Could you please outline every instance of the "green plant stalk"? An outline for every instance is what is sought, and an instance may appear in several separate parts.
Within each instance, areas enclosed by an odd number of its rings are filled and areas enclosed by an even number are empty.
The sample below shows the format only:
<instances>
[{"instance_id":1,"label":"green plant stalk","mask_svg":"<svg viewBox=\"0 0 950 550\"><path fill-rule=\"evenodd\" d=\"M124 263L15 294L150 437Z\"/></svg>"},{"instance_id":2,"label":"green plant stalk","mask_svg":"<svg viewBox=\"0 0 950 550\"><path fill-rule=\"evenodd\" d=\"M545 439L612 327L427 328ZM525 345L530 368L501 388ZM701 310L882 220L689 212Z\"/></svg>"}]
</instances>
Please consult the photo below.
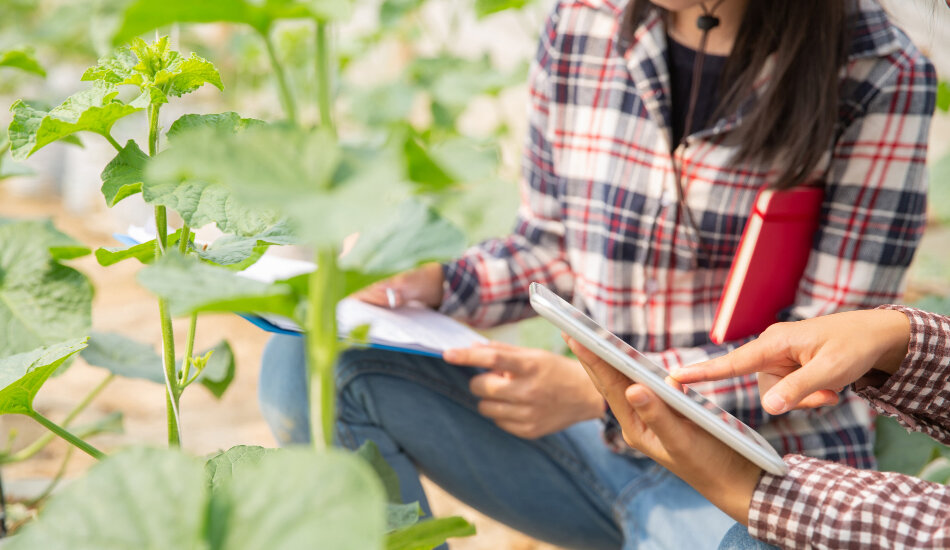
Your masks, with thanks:
<instances>
[{"instance_id":1,"label":"green plant stalk","mask_svg":"<svg viewBox=\"0 0 950 550\"><path fill-rule=\"evenodd\" d=\"M160 298L158 302L162 339L163 363L166 388L166 410L169 447L181 446L178 382L175 357L175 347L173 325L166 300ZM156 233L156 258L163 256L167 249L167 215L165 206L155 206ZM159 132L158 125L160 105L152 105L149 109L149 131L148 142L149 156L155 156L158 151Z\"/></svg>"},{"instance_id":2,"label":"green plant stalk","mask_svg":"<svg viewBox=\"0 0 950 550\"><path fill-rule=\"evenodd\" d=\"M105 458L103 453L88 443L77 437L65 429L34 410L24 414L34 419L52 432L76 447L98 460Z\"/></svg>"},{"instance_id":3,"label":"green plant stalk","mask_svg":"<svg viewBox=\"0 0 950 550\"><path fill-rule=\"evenodd\" d=\"M56 436L53 433L49 433L39 438L29 445L18 451L5 457L0 458L0 463L13 463L25 460L33 456L47 446ZM67 415L61 423L62 427L67 428L71 423L101 392L115 378L114 374L110 373Z\"/></svg>"},{"instance_id":4,"label":"green plant stalk","mask_svg":"<svg viewBox=\"0 0 950 550\"><path fill-rule=\"evenodd\" d=\"M39 495L25 503L28 507L32 508L35 507L49 497L62 480L65 475L68 464L76 447L68 447L66 454L61 464L54 477Z\"/></svg>"},{"instance_id":5,"label":"green plant stalk","mask_svg":"<svg viewBox=\"0 0 950 550\"><path fill-rule=\"evenodd\" d=\"M332 73L330 63L330 43L328 35L328 23L317 20L316 25L316 65L317 87L317 99L321 125L336 134L332 116L332 101L331 97L332 83Z\"/></svg>"},{"instance_id":6,"label":"green plant stalk","mask_svg":"<svg viewBox=\"0 0 950 550\"><path fill-rule=\"evenodd\" d=\"M184 390L194 380L190 378L190 374L195 337L197 320L197 313L192 313L190 317L190 321L186 344L185 353L183 357L183 362L182 371L179 375L179 383L178 385L179 397Z\"/></svg>"},{"instance_id":7,"label":"green plant stalk","mask_svg":"<svg viewBox=\"0 0 950 550\"><path fill-rule=\"evenodd\" d=\"M121 152L123 148L113 137L110 133L100 134L119 152Z\"/></svg>"},{"instance_id":8,"label":"green plant stalk","mask_svg":"<svg viewBox=\"0 0 950 550\"><path fill-rule=\"evenodd\" d=\"M193 313L190 317L190 322L186 342L185 353L183 357L183 364L182 371L179 375L177 386L178 394L179 399L188 383L196 331L197 314ZM183 255L188 254L188 245L191 239L191 231L189 226L186 222L181 229L181 236L179 239L179 252Z\"/></svg>"},{"instance_id":9,"label":"green plant stalk","mask_svg":"<svg viewBox=\"0 0 950 550\"><path fill-rule=\"evenodd\" d=\"M343 294L342 277L337 264L337 251L332 247L318 249L316 256L317 269L309 276L308 306L306 326L309 373L310 417L312 441L316 448L332 446L335 421L335 387L334 370L339 348L339 343L337 335L336 306Z\"/></svg>"},{"instance_id":10,"label":"green plant stalk","mask_svg":"<svg viewBox=\"0 0 950 550\"><path fill-rule=\"evenodd\" d=\"M292 91L289 86L284 68L277 56L275 48L268 29L261 32L272 68L276 77L282 105L285 115L290 122L295 125L297 121L296 106Z\"/></svg>"}]
</instances>

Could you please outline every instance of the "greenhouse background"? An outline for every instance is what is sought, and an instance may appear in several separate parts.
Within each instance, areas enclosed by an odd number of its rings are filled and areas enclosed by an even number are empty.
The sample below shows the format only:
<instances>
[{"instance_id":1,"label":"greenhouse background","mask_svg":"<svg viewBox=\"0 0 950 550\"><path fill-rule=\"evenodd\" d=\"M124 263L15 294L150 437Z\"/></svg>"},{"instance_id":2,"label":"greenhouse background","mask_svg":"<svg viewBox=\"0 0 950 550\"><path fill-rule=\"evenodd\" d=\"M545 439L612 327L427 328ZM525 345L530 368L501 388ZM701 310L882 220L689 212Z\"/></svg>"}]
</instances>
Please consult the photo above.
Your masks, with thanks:
<instances>
[{"instance_id":1,"label":"greenhouse background","mask_svg":"<svg viewBox=\"0 0 950 550\"><path fill-rule=\"evenodd\" d=\"M516 182L525 127L526 75L538 32L552 0L387 0L357 2L350 18L332 28L331 41L340 66L333 81L335 122L340 135L380 136L399 128L423 147L437 177L457 183L460 189L433 199L440 212L463 229L469 243L509 231L517 205ZM237 111L243 116L272 121L288 117L288 107L301 124L316 124L320 117L316 88L313 21L279 20L266 43L254 29L234 23L174 24L164 28L174 49L215 61L224 85L223 92L209 85L166 106L160 116L164 127L183 114ZM115 155L112 145L92 134L83 134L82 147L55 142L23 162L0 156L0 219L51 218L57 228L92 249L119 246L114 237L148 221L153 210L136 195L108 209L100 192L100 171ZM112 48L111 41L129 0L4 0L0 5L0 51L29 47L43 71L26 71L0 65L0 104L8 106L23 97L53 106L86 85L79 76ZM269 335L232 313L201 316L195 349L206 350L227 339L236 363L233 381L221 397L193 390L182 397L183 448L199 456L238 445L276 445L259 411L256 397L259 358ZM929 156L931 169L930 224L912 268L906 302L950 315L950 113L950 87L943 85L942 110L934 118ZM95 331L116 333L157 346L162 342L153 296L136 283L137 262L125 262L105 269L90 255L69 263L92 279L95 289L92 325ZM106 430L93 439L98 447L109 450L133 442L160 445L166 441L165 398L152 381L116 378L76 420L91 423L121 412L122 431ZM54 476L76 477L96 461L57 440L29 459L2 466L2 477L7 499L35 497ZM884 3L937 66L940 79L950 83L950 10L927 0L891 0ZM523 550L551 548L481 516L429 483L435 516L461 515L478 526L478 535L452 543L460 550L507 548ZM49 418L62 418L109 374L80 360L65 373L48 381L36 399L35 407ZM890 432L886 443L903 449L893 468L915 474L938 454L928 443ZM493 338L561 350L557 331L532 321L493 332ZM7 415L0 417L0 435L10 433L9 454L46 432L28 417ZM120 144L143 137L143 122L130 116L117 122L111 133ZM286 88L275 81L268 45L282 64ZM24 520L30 512L12 504L7 520ZM219 236L215 228L199 229L196 239L210 241ZM304 251L275 248L274 253L300 259ZM13 115L0 109L0 126L7 128ZM178 338L185 339L186 324L177 324Z\"/></svg>"}]
</instances>

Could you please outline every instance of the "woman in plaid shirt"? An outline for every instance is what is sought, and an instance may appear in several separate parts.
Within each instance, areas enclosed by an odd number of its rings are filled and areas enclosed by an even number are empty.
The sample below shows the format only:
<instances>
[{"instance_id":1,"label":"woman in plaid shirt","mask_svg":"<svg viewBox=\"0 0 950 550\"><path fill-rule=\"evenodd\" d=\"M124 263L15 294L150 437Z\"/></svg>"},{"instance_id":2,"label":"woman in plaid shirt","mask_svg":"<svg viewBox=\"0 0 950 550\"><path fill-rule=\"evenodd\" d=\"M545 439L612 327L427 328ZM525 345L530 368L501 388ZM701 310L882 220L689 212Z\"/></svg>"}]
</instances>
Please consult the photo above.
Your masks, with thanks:
<instances>
[{"instance_id":1,"label":"woman in plaid shirt","mask_svg":"<svg viewBox=\"0 0 950 550\"><path fill-rule=\"evenodd\" d=\"M923 481L903 474L855 470L844 465L794 454L784 457L790 472L783 477L766 473L728 447L669 408L648 389L634 384L573 340L571 344L620 420L626 440L683 478L723 510L748 527L750 535L783 548L841 549L950 548L950 486ZM698 365L674 370L671 375L683 384L757 373L765 407L775 415L796 407L813 407L837 402L840 389L848 385L882 414L895 417L907 429L925 433L946 444L950 443L950 318L900 306L883 306L875 310L847 312L799 322L773 325L754 341L726 355ZM723 547L762 548L738 530Z\"/></svg>"},{"instance_id":2,"label":"woman in plaid shirt","mask_svg":"<svg viewBox=\"0 0 950 550\"><path fill-rule=\"evenodd\" d=\"M531 71L529 121L518 221L512 235L479 244L451 263L427 265L362 292L362 299L385 306L388 290L402 301L420 301L476 326L492 326L529 317L528 283L538 280L590 314L598 322L669 369L722 355L744 342L711 345L708 335L725 279L757 192L766 186L821 185L826 190L820 226L795 302L782 318L803 319L840 310L871 307L896 300L924 225L927 134L937 90L933 68L873 0L718 0L713 4L719 24L706 35L695 24L707 7L694 0L560 0L548 18ZM346 352L338 367L340 443L350 448L369 438L377 443L399 475L404 499L427 504L417 477L420 471L465 502L533 536L571 548L700 548L714 546L734 522L676 476L643 456L631 454L611 419L602 445L603 400L577 361L543 351L496 344L446 352L444 361L371 350ZM703 383L697 389L764 435L778 449L865 468L873 466L870 410L863 401L847 391L834 408L772 416L762 409L754 377ZM261 382L262 409L282 443L306 441L309 435L302 351L298 340L276 338L265 353Z\"/></svg>"}]
</instances>

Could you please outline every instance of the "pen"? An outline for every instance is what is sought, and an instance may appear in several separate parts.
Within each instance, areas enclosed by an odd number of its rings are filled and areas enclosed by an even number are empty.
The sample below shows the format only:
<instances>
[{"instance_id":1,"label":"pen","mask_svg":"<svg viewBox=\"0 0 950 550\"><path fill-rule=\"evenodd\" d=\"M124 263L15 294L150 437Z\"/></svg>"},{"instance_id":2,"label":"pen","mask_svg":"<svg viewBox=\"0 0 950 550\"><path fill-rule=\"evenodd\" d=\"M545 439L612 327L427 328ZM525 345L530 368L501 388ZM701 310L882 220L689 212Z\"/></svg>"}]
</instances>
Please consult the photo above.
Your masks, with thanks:
<instances>
[{"instance_id":1,"label":"pen","mask_svg":"<svg viewBox=\"0 0 950 550\"><path fill-rule=\"evenodd\" d=\"M396 294L395 290L391 288L386 288L385 292L388 303L389 309L394 309L396 306Z\"/></svg>"}]
</instances>

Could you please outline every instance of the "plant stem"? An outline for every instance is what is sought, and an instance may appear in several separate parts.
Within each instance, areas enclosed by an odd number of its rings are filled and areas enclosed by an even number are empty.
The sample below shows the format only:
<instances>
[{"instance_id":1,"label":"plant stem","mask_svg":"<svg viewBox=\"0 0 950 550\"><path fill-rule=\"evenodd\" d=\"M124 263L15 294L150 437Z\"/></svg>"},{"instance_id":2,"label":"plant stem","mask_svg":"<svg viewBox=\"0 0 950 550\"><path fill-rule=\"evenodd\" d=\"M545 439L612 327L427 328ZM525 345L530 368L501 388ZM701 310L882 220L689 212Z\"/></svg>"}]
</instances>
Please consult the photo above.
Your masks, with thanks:
<instances>
[{"instance_id":1,"label":"plant stem","mask_svg":"<svg viewBox=\"0 0 950 550\"><path fill-rule=\"evenodd\" d=\"M179 375L179 384L178 391L180 396L184 390L193 380L189 379L192 361L193 350L196 331L197 317L197 313L192 313L190 317L190 322L186 342L185 353L183 357L183 362L182 371Z\"/></svg>"},{"instance_id":2,"label":"plant stem","mask_svg":"<svg viewBox=\"0 0 950 550\"><path fill-rule=\"evenodd\" d=\"M296 125L297 118L295 101L291 90L288 84L285 71L277 56L275 47L273 41L270 36L269 29L261 32L272 67L276 77L282 105L286 117L292 124Z\"/></svg>"},{"instance_id":3,"label":"plant stem","mask_svg":"<svg viewBox=\"0 0 950 550\"><path fill-rule=\"evenodd\" d=\"M335 419L335 387L334 370L339 348L336 318L336 306L343 293L342 279L337 263L337 251L332 247L318 249L316 256L317 269L309 276L308 308L306 326L309 375L312 441L315 447L329 447L333 442Z\"/></svg>"},{"instance_id":4,"label":"plant stem","mask_svg":"<svg viewBox=\"0 0 950 550\"><path fill-rule=\"evenodd\" d=\"M317 98L321 125L335 134L335 129L332 117L332 102L331 98L332 82L332 74L330 64L330 46L327 31L328 24L323 21L316 21L316 60Z\"/></svg>"},{"instance_id":5,"label":"plant stem","mask_svg":"<svg viewBox=\"0 0 950 550\"><path fill-rule=\"evenodd\" d=\"M28 459L44 448L55 438L55 434L49 433L39 438L26 447L14 453L0 459L0 463L13 463ZM71 423L101 392L115 378L115 374L110 373L66 416L61 425L66 429Z\"/></svg>"},{"instance_id":6,"label":"plant stem","mask_svg":"<svg viewBox=\"0 0 950 550\"><path fill-rule=\"evenodd\" d=\"M123 149L121 145L116 141L110 133L104 133L103 136L118 152L121 152Z\"/></svg>"},{"instance_id":7,"label":"plant stem","mask_svg":"<svg viewBox=\"0 0 950 550\"><path fill-rule=\"evenodd\" d=\"M54 477L43 491L39 495L25 503L29 507L31 508L36 506L45 500L53 491L62 480L65 475L68 464L76 447L68 447L67 452L57 472Z\"/></svg>"},{"instance_id":8,"label":"plant stem","mask_svg":"<svg viewBox=\"0 0 950 550\"><path fill-rule=\"evenodd\" d=\"M24 414L34 419L52 432L91 456L99 460L103 459L106 455L88 443L77 437L65 429L34 410L29 412Z\"/></svg>"},{"instance_id":9,"label":"plant stem","mask_svg":"<svg viewBox=\"0 0 950 550\"><path fill-rule=\"evenodd\" d=\"M181 446L178 382L175 357L175 347L173 326L166 299L159 298L158 302L163 344L162 348L163 366L166 388L166 410L169 446ZM156 258L163 256L167 249L167 215L165 206L155 206L156 240ZM149 109L149 131L148 142L149 156L157 155L159 138L158 124L160 105L151 105Z\"/></svg>"}]
</instances>

